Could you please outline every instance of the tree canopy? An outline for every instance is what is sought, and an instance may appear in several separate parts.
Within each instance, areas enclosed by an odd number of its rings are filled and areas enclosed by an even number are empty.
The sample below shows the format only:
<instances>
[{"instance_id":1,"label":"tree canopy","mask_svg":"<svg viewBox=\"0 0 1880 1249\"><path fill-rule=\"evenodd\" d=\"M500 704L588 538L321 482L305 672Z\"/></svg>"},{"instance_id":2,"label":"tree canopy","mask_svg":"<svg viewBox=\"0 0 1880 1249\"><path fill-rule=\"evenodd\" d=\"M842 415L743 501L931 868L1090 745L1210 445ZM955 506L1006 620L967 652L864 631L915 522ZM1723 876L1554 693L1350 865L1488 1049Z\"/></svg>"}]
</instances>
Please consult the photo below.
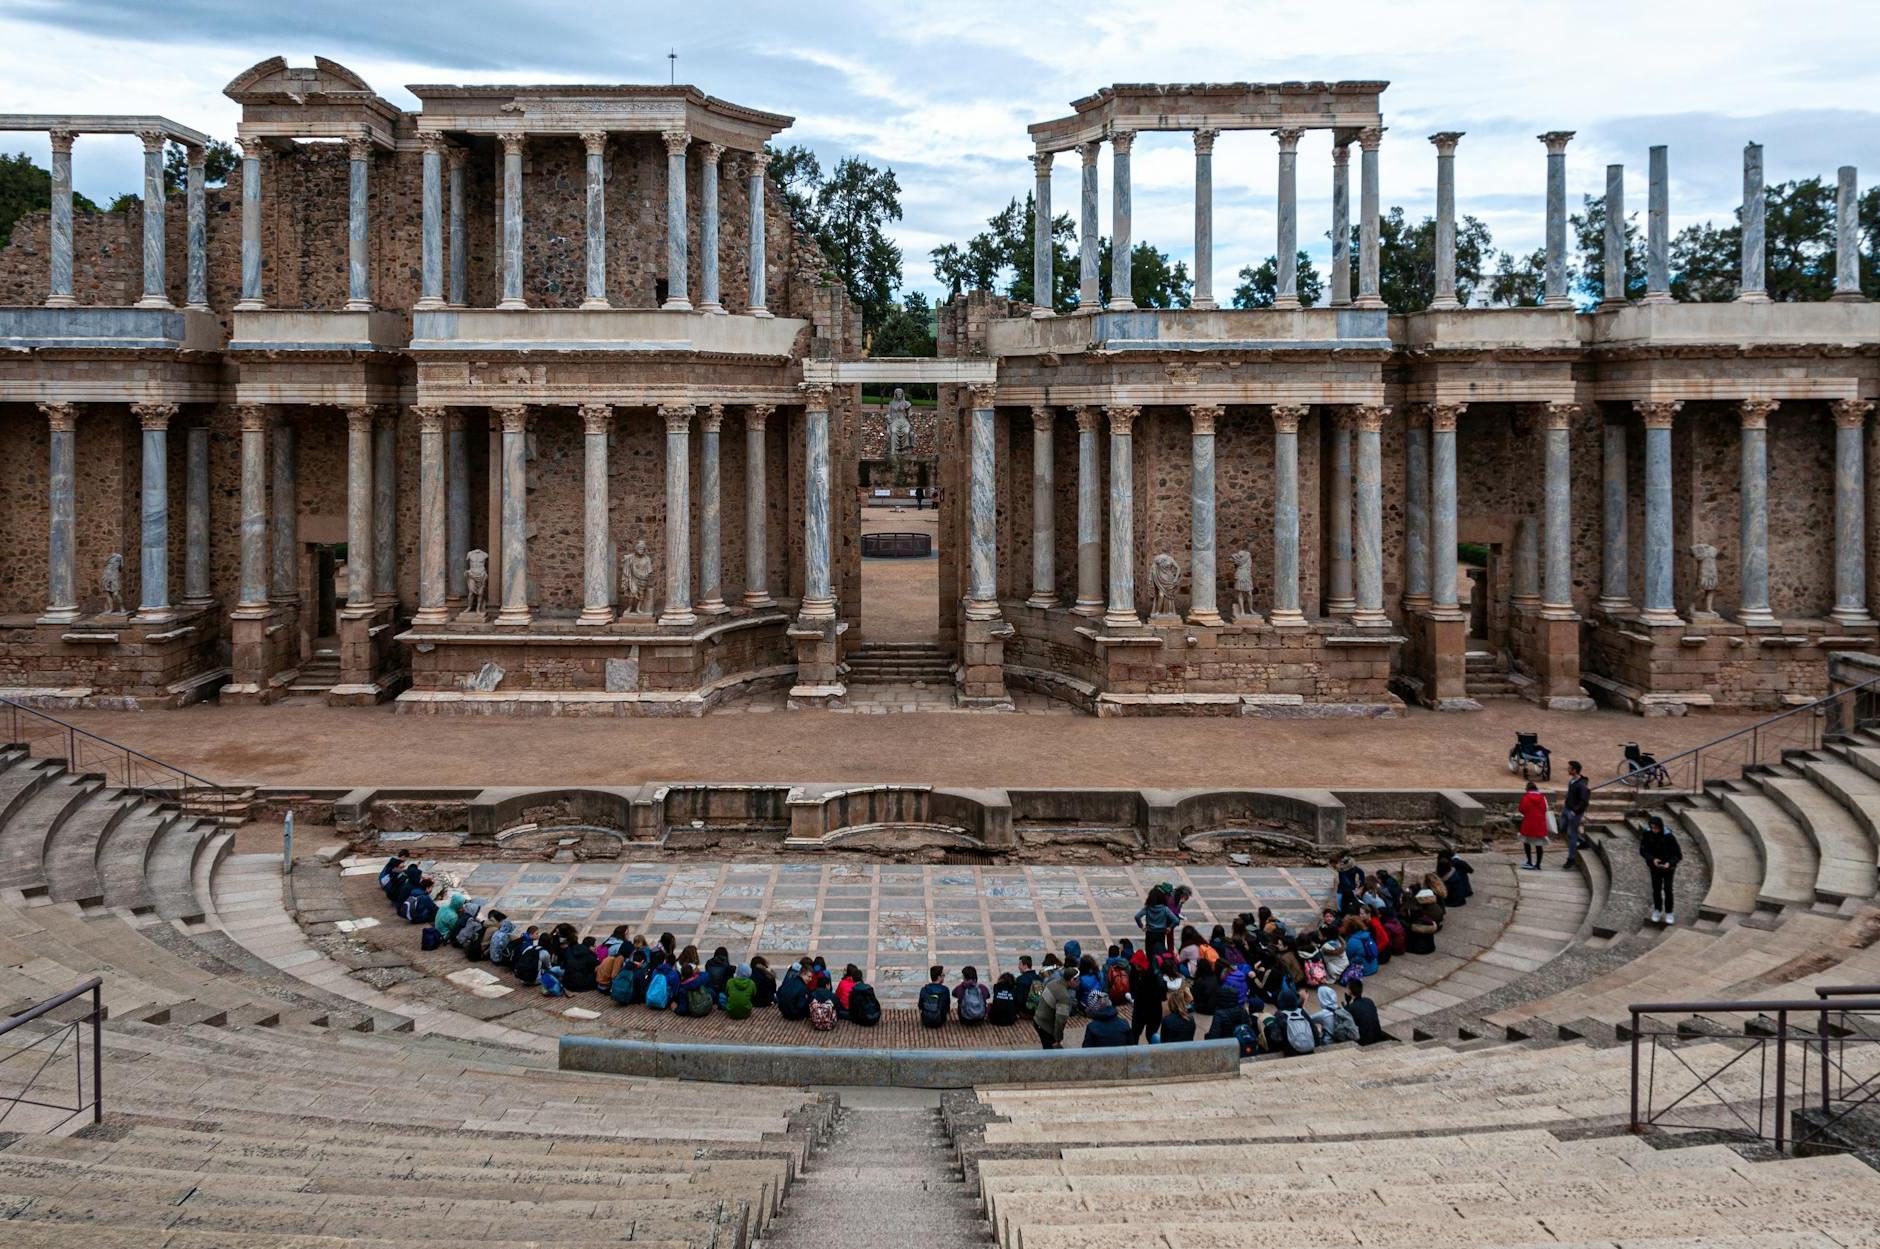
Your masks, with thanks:
<instances>
[{"instance_id":1,"label":"tree canopy","mask_svg":"<svg viewBox=\"0 0 1880 1249\"><path fill-rule=\"evenodd\" d=\"M902 217L899 183L892 169L880 169L857 157L844 157L826 177L815 154L797 145L780 151L771 150L769 172L781 183L792 218L818 241L831 268L861 312L865 330L877 330L894 310L893 294L901 284L902 252L886 235L885 225Z\"/></svg>"},{"instance_id":2,"label":"tree canopy","mask_svg":"<svg viewBox=\"0 0 1880 1249\"><path fill-rule=\"evenodd\" d=\"M49 171L38 166L24 152L11 156L0 155L0 247L5 244L16 221L28 213L49 209L51 200L51 179ZM99 211L97 205L84 195L75 192L73 198L74 212L93 213Z\"/></svg>"},{"instance_id":3,"label":"tree canopy","mask_svg":"<svg viewBox=\"0 0 1880 1249\"><path fill-rule=\"evenodd\" d=\"M1238 273L1239 283L1230 302L1237 309L1272 308L1277 298L1278 281L1276 256L1269 256L1258 266L1244 266ZM1297 252L1296 292L1301 305L1307 307L1318 305L1324 294L1324 281L1305 250Z\"/></svg>"},{"instance_id":4,"label":"tree canopy","mask_svg":"<svg viewBox=\"0 0 1880 1249\"><path fill-rule=\"evenodd\" d=\"M205 149L205 186L222 186L239 165L240 155L233 145L223 140L211 139ZM187 153L183 146L172 143L167 147L164 165L164 179L167 194L179 194L187 189Z\"/></svg>"}]
</instances>

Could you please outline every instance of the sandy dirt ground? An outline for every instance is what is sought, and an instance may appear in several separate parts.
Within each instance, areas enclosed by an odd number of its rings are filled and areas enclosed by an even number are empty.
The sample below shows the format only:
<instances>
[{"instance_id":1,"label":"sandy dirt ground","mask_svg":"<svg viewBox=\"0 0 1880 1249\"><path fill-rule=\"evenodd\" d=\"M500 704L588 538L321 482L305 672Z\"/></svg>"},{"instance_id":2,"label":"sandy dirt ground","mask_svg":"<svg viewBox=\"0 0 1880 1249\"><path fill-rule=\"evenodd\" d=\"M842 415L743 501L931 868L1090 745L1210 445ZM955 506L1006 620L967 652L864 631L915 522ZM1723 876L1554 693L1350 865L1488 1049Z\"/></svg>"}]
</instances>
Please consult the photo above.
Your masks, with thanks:
<instances>
[{"instance_id":1,"label":"sandy dirt ground","mask_svg":"<svg viewBox=\"0 0 1880 1249\"><path fill-rule=\"evenodd\" d=\"M922 510L869 507L863 508L862 532L926 532L932 537L936 555L924 559L904 558L862 560L862 625L866 641L887 642L935 642L938 635L938 512L931 508Z\"/></svg>"}]
</instances>

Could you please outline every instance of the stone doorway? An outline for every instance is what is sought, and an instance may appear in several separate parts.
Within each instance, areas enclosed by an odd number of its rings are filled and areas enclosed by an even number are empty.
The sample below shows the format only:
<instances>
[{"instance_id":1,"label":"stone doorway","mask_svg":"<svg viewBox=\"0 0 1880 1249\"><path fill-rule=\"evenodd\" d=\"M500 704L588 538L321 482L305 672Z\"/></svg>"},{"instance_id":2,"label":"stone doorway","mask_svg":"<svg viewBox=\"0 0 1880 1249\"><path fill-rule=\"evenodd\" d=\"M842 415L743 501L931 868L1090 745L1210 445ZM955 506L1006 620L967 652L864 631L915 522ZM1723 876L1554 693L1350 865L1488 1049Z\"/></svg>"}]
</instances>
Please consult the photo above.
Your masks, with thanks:
<instances>
[{"instance_id":1,"label":"stone doorway","mask_svg":"<svg viewBox=\"0 0 1880 1249\"><path fill-rule=\"evenodd\" d=\"M925 555L870 555L865 545L861 561L861 632L865 643L906 643L939 645L938 586L941 535L940 514L931 498L878 497L866 486L860 512L861 535L903 534L926 539L928 548ZM900 546L917 545L913 540Z\"/></svg>"}]
</instances>

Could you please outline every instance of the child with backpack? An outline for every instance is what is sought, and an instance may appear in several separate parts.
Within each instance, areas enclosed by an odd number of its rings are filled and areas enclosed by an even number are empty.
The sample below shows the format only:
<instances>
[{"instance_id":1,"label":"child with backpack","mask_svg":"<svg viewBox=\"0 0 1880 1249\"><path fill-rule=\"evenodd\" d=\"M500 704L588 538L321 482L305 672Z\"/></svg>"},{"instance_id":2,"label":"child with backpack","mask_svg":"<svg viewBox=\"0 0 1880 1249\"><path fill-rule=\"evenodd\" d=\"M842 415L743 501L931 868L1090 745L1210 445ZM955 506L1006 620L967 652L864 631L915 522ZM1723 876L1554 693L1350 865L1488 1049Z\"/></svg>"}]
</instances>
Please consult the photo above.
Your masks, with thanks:
<instances>
[{"instance_id":1,"label":"child with backpack","mask_svg":"<svg viewBox=\"0 0 1880 1249\"><path fill-rule=\"evenodd\" d=\"M1290 991L1282 995L1277 1013L1268 1019L1266 1026L1266 1038L1268 1051L1284 1055L1301 1055L1313 1053L1318 1039L1313 1023L1301 1007L1298 995Z\"/></svg>"},{"instance_id":2,"label":"child with backpack","mask_svg":"<svg viewBox=\"0 0 1880 1249\"><path fill-rule=\"evenodd\" d=\"M871 1027L878 1025L881 1019L881 1007L875 991L865 980L857 979L850 989L847 1019L858 1026Z\"/></svg>"},{"instance_id":3,"label":"child with backpack","mask_svg":"<svg viewBox=\"0 0 1880 1249\"><path fill-rule=\"evenodd\" d=\"M958 1018L962 1024L977 1025L986 1022L990 997L987 988L978 981L976 968L970 965L962 968L962 980L952 991L957 1004Z\"/></svg>"},{"instance_id":4,"label":"child with backpack","mask_svg":"<svg viewBox=\"0 0 1880 1249\"><path fill-rule=\"evenodd\" d=\"M988 1022L996 1026L1009 1026L1017 1022L1020 999L1016 978L1009 972L1001 974L992 989L987 1015Z\"/></svg>"},{"instance_id":5,"label":"child with backpack","mask_svg":"<svg viewBox=\"0 0 1880 1249\"><path fill-rule=\"evenodd\" d=\"M749 974L755 986L752 1003L753 1007L758 1009L769 1008L776 1003L777 981L770 969L767 960L760 955L752 957L749 967Z\"/></svg>"},{"instance_id":6,"label":"child with backpack","mask_svg":"<svg viewBox=\"0 0 1880 1249\"><path fill-rule=\"evenodd\" d=\"M850 1008L850 996L854 986L863 980L862 972L855 964L848 964L845 969L843 976L837 984L834 993L839 1018L847 1019Z\"/></svg>"},{"instance_id":7,"label":"child with backpack","mask_svg":"<svg viewBox=\"0 0 1880 1249\"><path fill-rule=\"evenodd\" d=\"M797 1021L808 1019L810 990L802 975L804 968L793 964L787 970L775 993L775 1003L782 1018Z\"/></svg>"},{"instance_id":8,"label":"child with backpack","mask_svg":"<svg viewBox=\"0 0 1880 1249\"><path fill-rule=\"evenodd\" d=\"M951 1000L949 993L943 982L946 969L941 965L933 965L930 969L930 981L920 990L917 1000L918 1011L922 1025L931 1028L938 1028L945 1024L950 1010Z\"/></svg>"}]
</instances>

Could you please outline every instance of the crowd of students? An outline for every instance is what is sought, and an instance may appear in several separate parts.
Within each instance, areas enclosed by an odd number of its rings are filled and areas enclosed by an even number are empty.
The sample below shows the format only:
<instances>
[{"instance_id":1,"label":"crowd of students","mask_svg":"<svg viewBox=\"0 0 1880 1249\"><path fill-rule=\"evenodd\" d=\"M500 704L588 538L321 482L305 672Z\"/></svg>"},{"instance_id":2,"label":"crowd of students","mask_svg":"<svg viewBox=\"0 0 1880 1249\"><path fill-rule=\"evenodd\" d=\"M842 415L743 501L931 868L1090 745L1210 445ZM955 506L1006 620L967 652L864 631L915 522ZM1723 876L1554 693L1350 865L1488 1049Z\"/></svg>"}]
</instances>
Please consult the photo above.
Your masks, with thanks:
<instances>
[{"instance_id":1,"label":"crowd of students","mask_svg":"<svg viewBox=\"0 0 1880 1249\"><path fill-rule=\"evenodd\" d=\"M1181 917L1190 889L1158 883L1134 918L1143 940L1120 939L1100 959L1073 940L1035 966L1030 955L988 984L971 965L949 986L945 966L934 965L915 1002L922 1026L1011 1027L1029 1020L1044 1049L1061 1048L1072 1017L1084 1016L1084 1048L1188 1042L1198 1038L1197 1014L1208 1016L1204 1039L1236 1038L1244 1053L1298 1054L1339 1042L1373 1043L1385 1037L1363 984L1393 957L1432 953L1447 909L1467 905L1472 869L1463 857L1445 850L1432 871L1410 886L1384 868L1369 873L1342 855L1333 860L1336 885L1315 926L1292 927L1264 906L1204 935ZM870 1028L882 1020L881 1003L861 968L849 963L837 976L822 958L806 955L777 974L761 955L736 964L722 945L708 957L666 933L651 941L618 925L607 938L584 937L570 924L523 926L423 874L420 865L394 855L379 873L379 885L403 919L422 926L424 948L452 945L472 961L488 961L551 996L588 992L605 994L615 1002L699 1017L719 1011L736 1020L766 1008L824 1031L843 1021Z\"/></svg>"}]
</instances>

